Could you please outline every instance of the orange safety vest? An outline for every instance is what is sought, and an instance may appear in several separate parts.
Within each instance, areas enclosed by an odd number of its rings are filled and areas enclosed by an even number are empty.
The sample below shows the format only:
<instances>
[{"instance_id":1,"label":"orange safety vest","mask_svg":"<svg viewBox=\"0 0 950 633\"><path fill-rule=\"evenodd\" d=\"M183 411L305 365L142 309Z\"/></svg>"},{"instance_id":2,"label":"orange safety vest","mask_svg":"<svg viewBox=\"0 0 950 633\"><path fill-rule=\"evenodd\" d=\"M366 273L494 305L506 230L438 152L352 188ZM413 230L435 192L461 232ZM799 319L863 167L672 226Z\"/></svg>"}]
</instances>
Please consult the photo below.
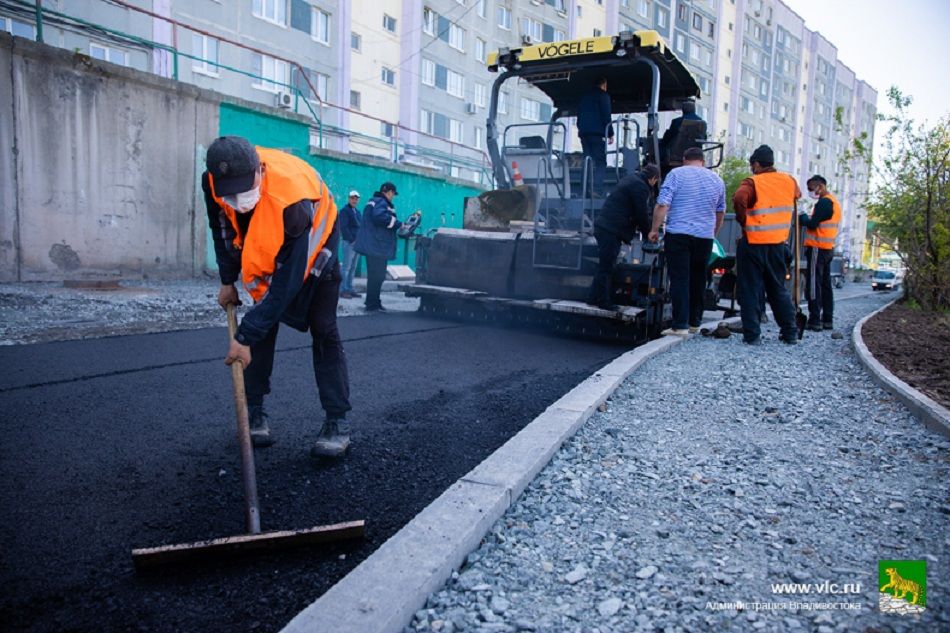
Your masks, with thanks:
<instances>
[{"instance_id":1,"label":"orange safety vest","mask_svg":"<svg viewBox=\"0 0 950 633\"><path fill-rule=\"evenodd\" d=\"M829 250L834 248L839 229L842 213L840 204L836 197L829 193L822 197L827 197L831 200L833 209L832 217L828 220L821 222L817 229L806 229L806 236L804 242L804 246L809 247L815 247L820 249Z\"/></svg>"},{"instance_id":2,"label":"orange safety vest","mask_svg":"<svg viewBox=\"0 0 950 633\"><path fill-rule=\"evenodd\" d=\"M747 211L744 230L749 244L777 244L785 242L788 238L796 199L796 183L790 175L779 172L767 172L751 176L756 192L756 204Z\"/></svg>"},{"instance_id":3,"label":"orange safety vest","mask_svg":"<svg viewBox=\"0 0 950 633\"><path fill-rule=\"evenodd\" d=\"M312 223L309 235L308 263L304 279L312 273L319 254L331 233L337 218L337 207L326 185L315 170L303 160L278 150L256 147L261 163L266 166L260 183L260 199L254 210L246 235L242 234L237 221L237 211L214 193L213 178L208 174L213 198L224 211L236 234L232 244L241 251L242 277L245 287L257 304L267 295L271 278L276 268L276 258L285 238L283 214L285 208L303 200L314 201Z\"/></svg>"}]
</instances>

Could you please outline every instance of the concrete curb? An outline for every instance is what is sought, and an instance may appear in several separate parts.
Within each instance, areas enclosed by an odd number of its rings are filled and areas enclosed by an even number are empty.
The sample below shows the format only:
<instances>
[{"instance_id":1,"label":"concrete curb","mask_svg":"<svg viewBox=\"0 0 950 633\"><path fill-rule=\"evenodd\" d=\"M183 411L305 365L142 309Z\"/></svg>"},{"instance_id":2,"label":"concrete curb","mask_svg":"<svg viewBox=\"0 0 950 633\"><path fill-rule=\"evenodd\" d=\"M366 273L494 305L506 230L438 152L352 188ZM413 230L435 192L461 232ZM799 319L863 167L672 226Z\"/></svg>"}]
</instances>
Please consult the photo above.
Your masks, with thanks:
<instances>
[{"instance_id":1,"label":"concrete curb","mask_svg":"<svg viewBox=\"0 0 950 633\"><path fill-rule=\"evenodd\" d=\"M852 337L853 346L860 361L867 369L875 382L898 398L928 428L950 437L950 410L925 395L900 379L875 359L864 342L861 329L868 320L895 303L899 299L895 299L863 318L854 326Z\"/></svg>"},{"instance_id":2,"label":"concrete curb","mask_svg":"<svg viewBox=\"0 0 950 633\"><path fill-rule=\"evenodd\" d=\"M596 372L553 404L501 447L450 487L370 556L285 626L282 633L399 633L409 624L416 610L423 607L429 594L439 589L480 542L496 520L501 517L560 448L629 375L649 359L685 341L681 337L667 336L638 347L622 355Z\"/></svg>"}]
</instances>

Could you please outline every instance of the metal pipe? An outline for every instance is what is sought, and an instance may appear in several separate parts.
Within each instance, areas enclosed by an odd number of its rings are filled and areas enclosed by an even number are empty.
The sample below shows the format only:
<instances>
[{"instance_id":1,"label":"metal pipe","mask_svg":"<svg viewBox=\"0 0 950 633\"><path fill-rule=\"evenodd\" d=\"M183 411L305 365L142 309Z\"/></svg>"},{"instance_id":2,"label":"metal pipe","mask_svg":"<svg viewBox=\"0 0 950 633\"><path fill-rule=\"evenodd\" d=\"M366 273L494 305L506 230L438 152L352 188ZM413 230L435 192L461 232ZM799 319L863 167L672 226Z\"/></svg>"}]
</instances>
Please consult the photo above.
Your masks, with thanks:
<instances>
[{"instance_id":1,"label":"metal pipe","mask_svg":"<svg viewBox=\"0 0 950 633\"><path fill-rule=\"evenodd\" d=\"M44 42L43 31L42 10L42 0L36 0L35 4L36 24L36 40L39 44Z\"/></svg>"}]
</instances>

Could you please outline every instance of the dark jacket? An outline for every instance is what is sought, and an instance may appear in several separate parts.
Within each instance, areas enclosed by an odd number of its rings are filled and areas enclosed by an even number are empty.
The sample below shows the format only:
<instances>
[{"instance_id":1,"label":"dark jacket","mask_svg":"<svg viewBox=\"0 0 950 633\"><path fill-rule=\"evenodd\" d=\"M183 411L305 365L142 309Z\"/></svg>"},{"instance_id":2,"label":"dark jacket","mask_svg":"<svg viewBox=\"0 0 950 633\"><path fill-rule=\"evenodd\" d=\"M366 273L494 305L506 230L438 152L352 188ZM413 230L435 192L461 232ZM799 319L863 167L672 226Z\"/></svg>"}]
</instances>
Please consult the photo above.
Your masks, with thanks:
<instances>
[{"instance_id":1,"label":"dark jacket","mask_svg":"<svg viewBox=\"0 0 950 633\"><path fill-rule=\"evenodd\" d=\"M364 209L362 219L355 242L355 250L359 253L369 257L384 258L388 260L394 259L396 255L396 232L402 224L397 218L392 204L379 192L375 192L373 198Z\"/></svg>"},{"instance_id":2,"label":"dark jacket","mask_svg":"<svg viewBox=\"0 0 950 633\"><path fill-rule=\"evenodd\" d=\"M613 126L610 126L611 120L611 102L608 93L598 88L596 88L582 96L579 105L577 118L578 136L596 136L602 138L606 135L609 139L614 137Z\"/></svg>"},{"instance_id":3,"label":"dark jacket","mask_svg":"<svg viewBox=\"0 0 950 633\"><path fill-rule=\"evenodd\" d=\"M799 222L802 227L812 230L818 229L821 223L832 219L833 215L833 205L830 198L825 197L821 197L815 204L813 212L811 216L807 214L800 214Z\"/></svg>"},{"instance_id":4,"label":"dark jacket","mask_svg":"<svg viewBox=\"0 0 950 633\"><path fill-rule=\"evenodd\" d=\"M668 147L675 139L681 127L683 120L693 120L702 121L703 119L695 113L688 113L686 114L675 118L671 121L670 126L663 136L660 142L661 146Z\"/></svg>"},{"instance_id":5,"label":"dark jacket","mask_svg":"<svg viewBox=\"0 0 950 633\"><path fill-rule=\"evenodd\" d=\"M653 192L651 187L641 175L637 173L624 178L610 194L595 219L595 228L612 233L628 244L634 238L638 230L645 237L651 229L650 211L652 204Z\"/></svg>"},{"instance_id":6,"label":"dark jacket","mask_svg":"<svg viewBox=\"0 0 950 633\"><path fill-rule=\"evenodd\" d=\"M262 340L279 320L303 332L308 329L308 312L315 285L313 276L304 277L309 257L309 232L314 207L310 200L303 200L284 208L284 242L276 258L277 266L272 276L267 294L242 318L236 338L243 345L252 345ZM202 177L202 185L221 283L228 286L239 281L241 269L241 251L234 247L235 232L224 212L212 198L206 171ZM339 232L336 224L325 246L332 254L336 252L339 239ZM253 212L237 215L237 221L245 235L253 216ZM323 269L323 275L330 275L337 265L336 259L333 255Z\"/></svg>"},{"instance_id":7,"label":"dark jacket","mask_svg":"<svg viewBox=\"0 0 950 633\"><path fill-rule=\"evenodd\" d=\"M358 230L361 224L359 216L359 211L348 203L340 208L338 222L342 239L349 243L355 242Z\"/></svg>"}]
</instances>

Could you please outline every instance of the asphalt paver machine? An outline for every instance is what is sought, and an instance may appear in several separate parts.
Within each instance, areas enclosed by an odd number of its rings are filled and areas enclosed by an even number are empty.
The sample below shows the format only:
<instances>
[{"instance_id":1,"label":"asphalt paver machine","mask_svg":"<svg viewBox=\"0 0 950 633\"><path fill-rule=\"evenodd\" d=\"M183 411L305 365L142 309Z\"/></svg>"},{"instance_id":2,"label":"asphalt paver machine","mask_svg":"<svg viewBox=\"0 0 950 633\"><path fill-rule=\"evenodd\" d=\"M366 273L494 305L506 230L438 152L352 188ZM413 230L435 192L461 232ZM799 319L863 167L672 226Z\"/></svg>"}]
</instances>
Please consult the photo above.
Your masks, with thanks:
<instances>
[{"instance_id":1,"label":"asphalt paver machine","mask_svg":"<svg viewBox=\"0 0 950 633\"><path fill-rule=\"evenodd\" d=\"M679 110L685 100L701 97L698 83L655 31L637 31L608 36L500 50L488 56L488 71L500 73L492 86L487 122L487 148L491 159L496 189L466 200L462 229L441 228L417 240L417 283L401 286L408 295L420 297L420 311L448 317L512 324L537 325L563 332L639 342L656 336L670 321L666 269L661 248L637 241L624 251L624 261L617 266L613 287L618 310L605 310L585 303L599 259L592 227L604 200L593 193L593 164L579 151L568 151L569 118L576 116L582 96L592 89L597 78L607 78L616 142L608 147L607 190L645 163L660 163L659 112ZM505 82L524 81L545 93L553 103L551 118L543 123L512 124L499 131L496 121ZM717 166L722 157L722 144L698 141L707 152L707 165Z\"/></svg>"}]
</instances>

